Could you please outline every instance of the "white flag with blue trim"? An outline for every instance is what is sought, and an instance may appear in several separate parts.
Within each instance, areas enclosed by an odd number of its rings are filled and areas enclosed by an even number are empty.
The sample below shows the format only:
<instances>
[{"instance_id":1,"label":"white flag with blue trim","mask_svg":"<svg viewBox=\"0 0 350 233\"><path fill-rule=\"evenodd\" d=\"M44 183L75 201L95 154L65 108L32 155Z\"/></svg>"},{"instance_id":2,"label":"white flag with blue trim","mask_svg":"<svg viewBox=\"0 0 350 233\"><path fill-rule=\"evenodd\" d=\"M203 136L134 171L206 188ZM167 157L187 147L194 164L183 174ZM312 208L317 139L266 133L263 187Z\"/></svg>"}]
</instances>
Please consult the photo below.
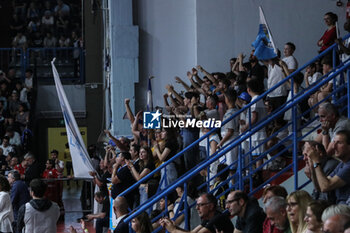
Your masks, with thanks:
<instances>
[{"instance_id":1,"label":"white flag with blue trim","mask_svg":"<svg viewBox=\"0 0 350 233\"><path fill-rule=\"evenodd\" d=\"M153 111L153 103L152 92L151 81L152 77L151 76L148 80L148 84L147 99L147 111Z\"/></svg>"},{"instance_id":2,"label":"white flag with blue trim","mask_svg":"<svg viewBox=\"0 0 350 233\"><path fill-rule=\"evenodd\" d=\"M259 27L259 31L256 39L252 44L252 45L255 49L254 55L260 60L267 60L273 58L277 56L277 50L273 41L270 29L269 28L262 9L259 5L259 14L260 18Z\"/></svg>"},{"instance_id":3,"label":"white flag with blue trim","mask_svg":"<svg viewBox=\"0 0 350 233\"><path fill-rule=\"evenodd\" d=\"M68 101L65 93L58 73L56 69L54 64L55 58L51 62L54 79L57 92L65 123L67 134L70 152L72 158L74 177L81 178L91 178L88 171L94 171L91 161L77 124Z\"/></svg>"}]
</instances>

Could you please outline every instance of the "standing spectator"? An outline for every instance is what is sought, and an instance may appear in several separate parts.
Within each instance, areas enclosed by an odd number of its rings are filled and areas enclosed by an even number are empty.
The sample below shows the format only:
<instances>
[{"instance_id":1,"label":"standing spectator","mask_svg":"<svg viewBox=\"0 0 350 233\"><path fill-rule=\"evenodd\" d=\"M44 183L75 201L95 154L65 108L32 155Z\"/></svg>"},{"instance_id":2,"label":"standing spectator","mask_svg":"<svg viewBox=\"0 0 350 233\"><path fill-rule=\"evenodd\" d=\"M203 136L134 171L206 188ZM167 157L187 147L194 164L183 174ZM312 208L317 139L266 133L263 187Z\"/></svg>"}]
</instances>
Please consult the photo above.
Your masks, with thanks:
<instances>
[{"instance_id":1,"label":"standing spectator","mask_svg":"<svg viewBox=\"0 0 350 233\"><path fill-rule=\"evenodd\" d=\"M143 146L142 148L141 146L140 152L139 169L135 168L134 164L130 161L126 160L126 163L136 181L138 181L147 175L152 171L155 169L155 165L154 165L152 153L149 147L147 147ZM148 197L148 193L146 192L146 188L145 186L141 186L139 187L140 197L140 205L147 201Z\"/></svg>"},{"instance_id":2,"label":"standing spectator","mask_svg":"<svg viewBox=\"0 0 350 233\"><path fill-rule=\"evenodd\" d=\"M284 47L284 58L281 60L285 62L288 68L289 72L289 73L293 73L298 67L298 63L296 59L293 55L293 52L294 54L296 48L294 44L291 42L287 42Z\"/></svg>"},{"instance_id":3,"label":"standing spectator","mask_svg":"<svg viewBox=\"0 0 350 233\"><path fill-rule=\"evenodd\" d=\"M103 227L109 227L109 220L110 204L109 197L104 195L102 192L96 192L95 195L95 201L96 199L97 203L102 204L102 209L100 213L94 214L89 214L86 216L89 221L95 219L96 219L96 233L102 233L103 231Z\"/></svg>"},{"instance_id":4,"label":"standing spectator","mask_svg":"<svg viewBox=\"0 0 350 233\"><path fill-rule=\"evenodd\" d=\"M64 161L58 159L58 156L59 152L55 149L53 149L50 153L51 159L54 160L54 165L55 163L54 167L57 171L58 172L58 176L61 177L63 176L64 166Z\"/></svg>"},{"instance_id":5,"label":"standing spectator","mask_svg":"<svg viewBox=\"0 0 350 233\"><path fill-rule=\"evenodd\" d=\"M339 45L341 53L341 60L342 62L346 62L349 58L350 52L350 38L348 38L344 41L341 41L341 38L339 38L334 41ZM348 18L344 24L344 30L348 32L350 32L350 18L349 20Z\"/></svg>"},{"instance_id":6,"label":"standing spectator","mask_svg":"<svg viewBox=\"0 0 350 233\"><path fill-rule=\"evenodd\" d=\"M236 117L232 119L226 124L221 128L221 132L222 138L220 142L218 143L217 147L219 148L228 144L236 137L239 135L239 123L237 119L239 119ZM237 112L237 107L236 109L235 104L237 96L236 92L232 89L228 89L228 90L224 92L225 103L228 109L227 110L223 117L223 121L227 120L229 118ZM223 156L220 158L221 162L225 162L228 166L230 166L237 160L238 152L238 147L235 147L228 152ZM237 167L237 163L234 164L232 168L236 168Z\"/></svg>"},{"instance_id":7,"label":"standing spectator","mask_svg":"<svg viewBox=\"0 0 350 233\"><path fill-rule=\"evenodd\" d=\"M267 110L262 99L250 107L250 110L246 116L245 123L242 129L243 132L248 130L249 128L254 126L263 119L267 116ZM263 142L266 138L266 132L264 128L263 128L251 136L251 148L253 148L257 147L256 149L251 152L253 156L257 157L263 153L264 151L263 145L257 146ZM252 101L256 100L259 96L260 91L259 88L258 80L254 79L252 79L247 82L247 88L248 94L252 97L251 101ZM259 167L262 163L262 159L258 161L257 160L256 167ZM250 111L250 116L249 114Z\"/></svg>"},{"instance_id":8,"label":"standing spectator","mask_svg":"<svg viewBox=\"0 0 350 233\"><path fill-rule=\"evenodd\" d=\"M8 177L9 184L11 185L11 189L10 194L14 215L14 220L16 223L17 219L18 211L21 206L26 203L30 200L30 196L28 188L24 181L21 180L20 175L18 171L13 170L9 172Z\"/></svg>"},{"instance_id":9,"label":"standing spectator","mask_svg":"<svg viewBox=\"0 0 350 233\"><path fill-rule=\"evenodd\" d=\"M111 192L112 198L114 198L131 186L135 183L135 180L131 174L130 171L127 166L125 160L130 160L131 156L129 152L121 152L119 156L116 158L116 162L113 167L113 171L111 179L112 179L112 187ZM135 192L130 192L125 196L128 202L129 206L133 206L134 200L134 196Z\"/></svg>"},{"instance_id":10,"label":"standing spectator","mask_svg":"<svg viewBox=\"0 0 350 233\"><path fill-rule=\"evenodd\" d=\"M319 51L321 53L334 43L336 38L337 38L336 29L336 22L338 21L338 17L335 13L331 12L329 12L324 15L324 20L326 24L327 28L327 29L323 35L319 40L317 43L318 46L321 47Z\"/></svg>"},{"instance_id":11,"label":"standing spectator","mask_svg":"<svg viewBox=\"0 0 350 233\"><path fill-rule=\"evenodd\" d=\"M11 201L9 193L10 189L10 185L8 180L4 176L0 175L0 232L13 232L12 225L13 220L14 222L14 218L13 211Z\"/></svg>"},{"instance_id":12,"label":"standing spectator","mask_svg":"<svg viewBox=\"0 0 350 233\"><path fill-rule=\"evenodd\" d=\"M155 152L160 162L164 162L168 160L173 157L177 153L178 147L176 129L172 128L163 128L161 136L162 138L165 142L164 148L161 152L160 147L157 143L155 147ZM174 162L170 163L166 167L161 170L161 180L164 180L161 185L162 190L163 189L174 182L176 180L177 176L177 170L176 170ZM164 179L166 173L166 179L165 181Z\"/></svg>"},{"instance_id":13,"label":"standing spectator","mask_svg":"<svg viewBox=\"0 0 350 233\"><path fill-rule=\"evenodd\" d=\"M23 227L25 233L38 232L56 232L56 226L60 213L58 205L54 202L52 202L44 198L44 196L47 186L41 179L35 179L30 182L30 194L32 197L34 199L24 205L19 209L17 224L17 231L22 232Z\"/></svg>"},{"instance_id":14,"label":"standing spectator","mask_svg":"<svg viewBox=\"0 0 350 233\"><path fill-rule=\"evenodd\" d=\"M308 205L312 200L311 196L305 191L303 190L297 190L299 191L295 191L288 195L287 200L287 209L288 217L292 233L302 233L306 230L307 226L306 222L304 220L306 214L306 210Z\"/></svg>"},{"instance_id":15,"label":"standing spectator","mask_svg":"<svg viewBox=\"0 0 350 233\"><path fill-rule=\"evenodd\" d=\"M39 178L41 177L42 169L39 163L34 157L32 154L28 153L24 156L24 158L28 164L28 169L26 169L24 180L28 184L34 179Z\"/></svg>"}]
</instances>

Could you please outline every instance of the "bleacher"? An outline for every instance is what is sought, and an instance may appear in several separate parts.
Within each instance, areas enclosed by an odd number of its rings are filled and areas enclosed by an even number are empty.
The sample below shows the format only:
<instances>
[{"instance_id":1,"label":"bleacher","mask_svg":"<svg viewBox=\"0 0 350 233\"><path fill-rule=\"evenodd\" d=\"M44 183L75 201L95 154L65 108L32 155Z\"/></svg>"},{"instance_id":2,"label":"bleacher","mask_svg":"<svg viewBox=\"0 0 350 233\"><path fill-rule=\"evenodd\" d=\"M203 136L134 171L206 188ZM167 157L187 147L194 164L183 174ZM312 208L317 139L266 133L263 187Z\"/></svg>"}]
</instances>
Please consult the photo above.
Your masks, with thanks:
<instances>
[{"instance_id":1,"label":"bleacher","mask_svg":"<svg viewBox=\"0 0 350 233\"><path fill-rule=\"evenodd\" d=\"M261 194L261 190L267 185L272 184L279 184L291 177L294 181L293 190L297 190L302 189L310 183L310 179L305 182L298 180L298 171L303 168L303 164L300 144L304 141L311 140L315 135L320 126L317 114L311 114L312 116L308 121L300 121L304 116L312 111L325 101L330 101L340 107L339 110L349 117L349 93L350 89L348 86L350 82L346 81L349 77L349 71L350 63L346 61L338 63L334 62L333 70L329 73L325 75L314 84L293 96L291 100L270 114L264 119L254 126L250 126L246 132L237 137L225 146L219 149L212 155L207 154L206 159L180 177L174 182L162 190L158 190L156 194L149 198L147 202L135 208L125 221L128 222L144 211L149 211L158 202L162 199L166 199L178 186L184 186L184 196L182 199L183 210L175 213L175 218L184 213L187 230L189 220L188 209L195 208L195 202L191 206L187 202L188 188L192 179L199 174L201 170L208 169L211 164L216 161L226 153L234 148L238 148L239 153L238 160L225 169L230 171L230 167L237 167L236 173L232 174L217 188L210 190L210 182L220 175L219 173L212 177L208 174L205 181L200 185L196 185L197 191L205 191L213 193L219 188L230 183L230 187L217 197L217 199L233 190L238 189L247 191L250 195L254 195L259 198ZM266 143L290 125L293 130L276 144L267 150L258 157L254 158L250 154L255 148L250 147L249 152L243 153L241 146L244 141L249 139L253 134L272 122L281 114L289 110L292 110L292 120L264 140L258 147ZM300 72L304 70L312 63L326 56L333 56L333 61L337 61L337 45L335 44L302 66L282 81L259 96L259 98L253 101L238 111L229 119L223 122L224 125L244 111L249 111L249 107L266 96L270 92L289 81L291 82L291 89L293 89L293 78ZM124 196L129 193L161 170L176 160L182 157L184 152L197 145L204 140L208 140L209 135L218 129L214 128L170 159L119 195ZM324 99L306 111L298 114L297 105L306 99L330 81L334 84L333 91ZM268 171L267 166L288 150L292 151L292 157L285 167L277 171ZM266 158L270 152L280 147L282 145L287 145L275 155L268 159L265 159L261 166L254 168L256 161ZM255 181L256 174L263 174L264 177L263 182L257 183ZM168 216L167 207L163 212L151 222L157 221L161 216ZM349 38L349 34L342 39ZM154 231L158 232L160 228Z\"/></svg>"}]
</instances>

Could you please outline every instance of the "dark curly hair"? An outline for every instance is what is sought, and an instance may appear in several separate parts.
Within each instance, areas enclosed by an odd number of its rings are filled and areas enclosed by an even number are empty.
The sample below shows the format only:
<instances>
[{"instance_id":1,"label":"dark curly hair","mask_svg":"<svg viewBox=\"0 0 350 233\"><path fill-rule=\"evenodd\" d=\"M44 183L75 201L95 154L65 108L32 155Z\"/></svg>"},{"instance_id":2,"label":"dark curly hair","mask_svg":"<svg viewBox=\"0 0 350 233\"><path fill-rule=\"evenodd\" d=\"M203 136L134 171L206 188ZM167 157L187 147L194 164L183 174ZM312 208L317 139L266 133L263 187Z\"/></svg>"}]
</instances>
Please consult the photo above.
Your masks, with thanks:
<instances>
[{"instance_id":1,"label":"dark curly hair","mask_svg":"<svg viewBox=\"0 0 350 233\"><path fill-rule=\"evenodd\" d=\"M2 191L9 192L11 187L10 186L9 182L5 176L1 175L0 176L0 191Z\"/></svg>"}]
</instances>

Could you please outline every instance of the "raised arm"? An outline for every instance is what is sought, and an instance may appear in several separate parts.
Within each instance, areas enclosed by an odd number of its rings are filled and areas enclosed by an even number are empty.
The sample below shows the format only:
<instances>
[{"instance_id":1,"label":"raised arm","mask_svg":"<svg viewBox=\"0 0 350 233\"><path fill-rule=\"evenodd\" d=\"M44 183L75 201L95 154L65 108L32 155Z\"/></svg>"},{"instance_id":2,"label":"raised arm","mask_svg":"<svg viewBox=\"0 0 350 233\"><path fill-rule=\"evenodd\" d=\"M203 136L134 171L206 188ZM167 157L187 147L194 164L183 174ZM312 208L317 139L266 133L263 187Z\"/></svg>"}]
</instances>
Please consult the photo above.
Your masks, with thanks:
<instances>
[{"instance_id":1,"label":"raised arm","mask_svg":"<svg viewBox=\"0 0 350 233\"><path fill-rule=\"evenodd\" d=\"M207 76L210 81L213 81L211 82L215 85L217 85L218 82L217 81L212 74L206 71L202 66L198 65L197 68L197 69Z\"/></svg>"},{"instance_id":2,"label":"raised arm","mask_svg":"<svg viewBox=\"0 0 350 233\"><path fill-rule=\"evenodd\" d=\"M184 102L183 103L183 98L174 90L173 86L172 86L168 84L168 86L167 84L165 88L169 91L167 92L169 92L173 95L174 95L176 99L181 103L179 104L183 104Z\"/></svg>"},{"instance_id":3,"label":"raised arm","mask_svg":"<svg viewBox=\"0 0 350 233\"><path fill-rule=\"evenodd\" d=\"M180 77L176 76L175 78L176 82L181 84L187 91L190 91L191 90L190 86L187 85Z\"/></svg>"},{"instance_id":4,"label":"raised arm","mask_svg":"<svg viewBox=\"0 0 350 233\"><path fill-rule=\"evenodd\" d=\"M124 101L125 106L127 114L128 117L131 123L133 123L135 119L134 115L129 105L130 101L130 99L126 98Z\"/></svg>"}]
</instances>

